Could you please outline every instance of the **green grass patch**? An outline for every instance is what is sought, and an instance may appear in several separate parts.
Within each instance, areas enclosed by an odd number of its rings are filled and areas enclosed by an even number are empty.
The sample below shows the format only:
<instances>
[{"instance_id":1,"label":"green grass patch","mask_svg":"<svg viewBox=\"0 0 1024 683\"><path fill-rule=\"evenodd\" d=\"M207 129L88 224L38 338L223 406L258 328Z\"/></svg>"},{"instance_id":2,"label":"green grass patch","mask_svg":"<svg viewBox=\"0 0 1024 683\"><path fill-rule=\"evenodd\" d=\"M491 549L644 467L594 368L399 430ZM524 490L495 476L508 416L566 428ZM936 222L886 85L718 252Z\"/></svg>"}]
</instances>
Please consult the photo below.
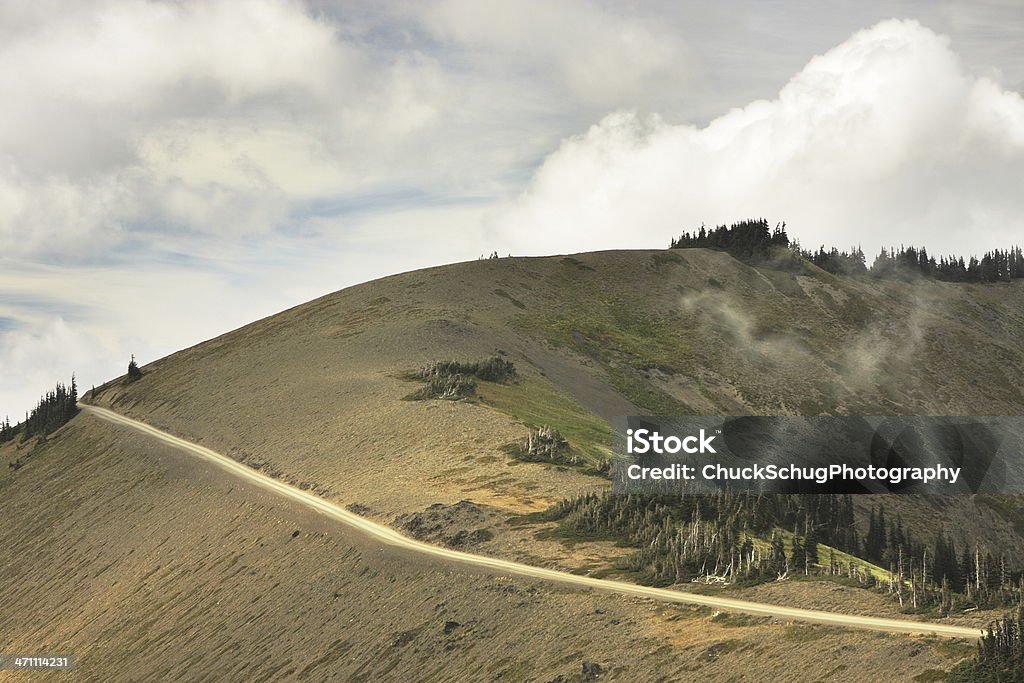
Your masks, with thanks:
<instances>
[{"instance_id":1,"label":"green grass patch","mask_svg":"<svg viewBox=\"0 0 1024 683\"><path fill-rule=\"evenodd\" d=\"M844 568L851 565L869 573L873 577L884 582L888 581L891 576L890 572L863 559L823 544L819 543L818 548L819 565L827 567L830 560L830 553L834 556L835 562ZM783 529L776 529L781 534L787 558L791 558L793 532ZM751 540L756 548L763 553L770 553L770 540L752 536ZM813 579L830 578L844 578L842 577L828 577L812 576Z\"/></svg>"},{"instance_id":2,"label":"green grass patch","mask_svg":"<svg viewBox=\"0 0 1024 683\"><path fill-rule=\"evenodd\" d=\"M635 371L626 370L619 368L610 368L607 373L610 385L634 404L650 414L655 415L675 415L688 414L694 412L685 405L638 375Z\"/></svg>"},{"instance_id":3,"label":"green grass patch","mask_svg":"<svg viewBox=\"0 0 1024 683\"><path fill-rule=\"evenodd\" d=\"M606 363L619 360L639 368L655 366L671 369L686 361L689 346L680 334L684 330L676 317L649 314L637 309L634 303L612 299L594 301L592 306L559 312L557 316L541 319L523 318L518 322L527 330L558 346L566 347Z\"/></svg>"},{"instance_id":4,"label":"green grass patch","mask_svg":"<svg viewBox=\"0 0 1024 683\"><path fill-rule=\"evenodd\" d=\"M517 383L501 384L489 382L479 382L476 393L483 403L532 426L546 425L558 430L573 448L577 449L589 463L595 466L611 456L611 428L608 423L592 413L543 377L523 377Z\"/></svg>"},{"instance_id":5,"label":"green grass patch","mask_svg":"<svg viewBox=\"0 0 1024 683\"><path fill-rule=\"evenodd\" d=\"M598 301L549 318L537 319L522 317L515 324L524 332L597 361L607 374L609 384L625 397L648 413L668 415L692 412L688 407L651 383L644 375L646 370L656 369L667 374L675 374L683 368L694 366L697 360L687 328L675 314L653 315L639 310L635 304L617 299Z\"/></svg>"}]
</instances>

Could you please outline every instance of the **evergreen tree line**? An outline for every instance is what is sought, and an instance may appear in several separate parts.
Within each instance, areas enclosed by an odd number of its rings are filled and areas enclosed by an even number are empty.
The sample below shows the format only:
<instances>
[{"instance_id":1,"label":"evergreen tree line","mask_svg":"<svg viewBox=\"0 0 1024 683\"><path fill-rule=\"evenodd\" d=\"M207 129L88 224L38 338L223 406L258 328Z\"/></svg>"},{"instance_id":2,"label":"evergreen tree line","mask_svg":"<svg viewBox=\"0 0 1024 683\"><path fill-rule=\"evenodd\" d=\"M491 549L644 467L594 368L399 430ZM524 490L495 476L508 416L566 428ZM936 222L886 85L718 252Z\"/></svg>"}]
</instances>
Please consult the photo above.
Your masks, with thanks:
<instances>
[{"instance_id":1,"label":"evergreen tree line","mask_svg":"<svg viewBox=\"0 0 1024 683\"><path fill-rule=\"evenodd\" d=\"M4 421L0 421L0 444L13 440L18 431L15 427L11 425L9 418L5 417Z\"/></svg>"},{"instance_id":2,"label":"evergreen tree line","mask_svg":"<svg viewBox=\"0 0 1024 683\"><path fill-rule=\"evenodd\" d=\"M969 282L980 283L1007 282L1024 276L1024 254L1019 246L1003 250L993 250L984 254L981 259L972 256L967 259L957 256L941 257L937 260L928 254L926 248L902 247L898 249L882 249L869 268L866 264L864 253L859 247L846 252L833 248L827 251L822 245L816 253L800 249L801 256L826 271L839 274L868 274L876 277L891 278L902 278L918 276L953 282Z\"/></svg>"},{"instance_id":3,"label":"evergreen tree line","mask_svg":"<svg viewBox=\"0 0 1024 683\"><path fill-rule=\"evenodd\" d=\"M0 424L0 443L12 440L20 433L23 438L51 433L70 420L77 412L78 389L75 377L72 375L71 383L68 387L62 383L57 383L55 389L44 395L30 412L26 414L25 421L12 427L8 417Z\"/></svg>"},{"instance_id":4,"label":"evergreen tree line","mask_svg":"<svg viewBox=\"0 0 1024 683\"><path fill-rule=\"evenodd\" d=\"M961 683L1007 683L1024 681L1024 605L1018 607L1015 615L1005 617L1001 620L990 625L978 643L978 658L958 665L946 676L947 681Z\"/></svg>"},{"instance_id":5,"label":"evergreen tree line","mask_svg":"<svg viewBox=\"0 0 1024 683\"><path fill-rule=\"evenodd\" d=\"M730 583L772 580L795 573L843 576L890 593L907 608L937 607L946 612L958 607L1012 605L1022 598L1022 574L1012 570L1004 556L998 558L979 548L958 553L952 540L941 533L932 544L910 536L899 519L887 520L883 509L872 509L867 535L862 539L855 526L852 495L758 495L723 493L677 496L625 496L590 494L558 503L550 513L567 530L580 535L613 537L639 550L619 560L619 568L639 573L652 583L664 585L689 581ZM859 563L837 560L836 551L864 559L888 571L887 578Z\"/></svg>"},{"instance_id":6,"label":"evergreen tree line","mask_svg":"<svg viewBox=\"0 0 1024 683\"><path fill-rule=\"evenodd\" d=\"M800 248L797 243L796 248L802 257L822 269L833 274L856 275L868 274L869 270L866 264L866 259L863 251L858 247L851 248L850 252L838 250L834 247L827 251L822 245L816 253Z\"/></svg>"},{"instance_id":7,"label":"evergreen tree line","mask_svg":"<svg viewBox=\"0 0 1024 683\"><path fill-rule=\"evenodd\" d=\"M702 225L699 230L692 233L686 231L678 238L673 238L670 243L670 249L697 247L709 248L725 251L741 260L755 262L771 258L773 247L790 247L784 223L778 225L770 230L768 221L763 218L745 220L735 223L730 226L722 225L709 229Z\"/></svg>"},{"instance_id":8,"label":"evergreen tree line","mask_svg":"<svg viewBox=\"0 0 1024 683\"><path fill-rule=\"evenodd\" d=\"M981 283L1008 282L1024 276L1024 253L1019 246L989 251L981 257L944 256L937 259L929 254L924 247L883 248L869 267L864 253L860 247L854 247L847 251L822 246L816 251L802 249L798 241L790 241L784 221L771 228L765 218L743 220L728 226L722 225L709 229L702 225L698 231L684 233L670 241L670 249L698 247L726 251L738 259L751 263L773 260L783 266L796 265L772 253L778 247L784 247L831 274L870 275L883 278L927 277L944 281Z\"/></svg>"},{"instance_id":9,"label":"evergreen tree line","mask_svg":"<svg viewBox=\"0 0 1024 683\"><path fill-rule=\"evenodd\" d=\"M620 561L621 568L642 573L654 584L668 584L688 581L727 582L775 579L793 572L808 573L819 561L819 544L859 543L853 521L853 506L851 496L778 496L719 493L678 496L623 496L591 494L562 501L552 509L551 515L571 531L584 535L614 537L640 549ZM794 530L788 542L782 528Z\"/></svg>"},{"instance_id":10,"label":"evergreen tree line","mask_svg":"<svg viewBox=\"0 0 1024 683\"><path fill-rule=\"evenodd\" d=\"M923 542L906 532L900 519L887 519L884 507L871 510L862 557L888 570L894 577L888 588L904 605L906 601L913 607L937 604L944 613L960 606L996 607L1015 603L1024 595L1024 580L1020 571L1012 567L1005 555L995 556L988 550L982 550L978 545L958 551L954 541L940 533L932 543Z\"/></svg>"}]
</instances>

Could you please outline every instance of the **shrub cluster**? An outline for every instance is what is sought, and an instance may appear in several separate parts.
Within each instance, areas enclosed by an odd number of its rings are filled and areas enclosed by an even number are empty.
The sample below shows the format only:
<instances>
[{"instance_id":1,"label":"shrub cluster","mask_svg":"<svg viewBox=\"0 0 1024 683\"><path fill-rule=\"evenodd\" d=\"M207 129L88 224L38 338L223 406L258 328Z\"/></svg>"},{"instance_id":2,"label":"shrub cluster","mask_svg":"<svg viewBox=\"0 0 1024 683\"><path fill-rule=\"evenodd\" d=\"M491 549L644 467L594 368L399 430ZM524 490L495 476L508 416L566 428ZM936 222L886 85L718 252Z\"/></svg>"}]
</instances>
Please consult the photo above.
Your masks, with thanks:
<instances>
[{"instance_id":1,"label":"shrub cluster","mask_svg":"<svg viewBox=\"0 0 1024 683\"><path fill-rule=\"evenodd\" d=\"M412 378L425 381L425 385L407 398L414 400L423 400L435 398L449 400L457 400L475 395L476 389L476 380L495 382L504 382L517 376L513 362L495 356L482 361L472 362L463 362L452 360L436 361L412 373Z\"/></svg>"},{"instance_id":2,"label":"shrub cluster","mask_svg":"<svg viewBox=\"0 0 1024 683\"><path fill-rule=\"evenodd\" d=\"M523 460L577 465L581 463L580 457L573 452L569 444L559 431L549 426L542 426L538 428L533 428L530 433L519 445L518 456Z\"/></svg>"},{"instance_id":3,"label":"shrub cluster","mask_svg":"<svg viewBox=\"0 0 1024 683\"><path fill-rule=\"evenodd\" d=\"M413 400L424 400L434 398L448 400L457 400L475 395L476 384L473 378L460 374L443 375L439 374L430 376L426 383L422 388L411 394L409 398Z\"/></svg>"},{"instance_id":4,"label":"shrub cluster","mask_svg":"<svg viewBox=\"0 0 1024 683\"><path fill-rule=\"evenodd\" d=\"M425 366L415 373L417 378L427 380L440 376L464 375L474 377L483 381L504 382L516 376L516 370L513 362L495 356L482 361L472 362L462 362L453 360L437 361Z\"/></svg>"}]
</instances>

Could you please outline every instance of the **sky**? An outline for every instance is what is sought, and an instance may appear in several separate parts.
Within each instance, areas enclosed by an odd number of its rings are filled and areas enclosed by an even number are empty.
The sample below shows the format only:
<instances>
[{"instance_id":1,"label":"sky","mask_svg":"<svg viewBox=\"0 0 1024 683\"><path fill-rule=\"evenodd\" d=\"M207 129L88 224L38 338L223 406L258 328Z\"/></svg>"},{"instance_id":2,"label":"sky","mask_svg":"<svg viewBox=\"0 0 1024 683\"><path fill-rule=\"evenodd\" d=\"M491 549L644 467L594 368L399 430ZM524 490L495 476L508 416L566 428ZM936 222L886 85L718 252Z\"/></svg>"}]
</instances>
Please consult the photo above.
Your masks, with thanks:
<instances>
[{"instance_id":1,"label":"sky","mask_svg":"<svg viewBox=\"0 0 1024 683\"><path fill-rule=\"evenodd\" d=\"M131 353L144 363L325 293L396 272L476 258L485 253L536 255L614 248L661 248L681 230L757 216L780 222L806 247L924 244L932 254L975 253L1024 241L1024 50L1024 14L1014 0L967 2L646 2L445 0L408 2L98 0L91 2L0 2L0 415L18 421L46 389L75 373L83 389L123 373Z\"/></svg>"}]
</instances>

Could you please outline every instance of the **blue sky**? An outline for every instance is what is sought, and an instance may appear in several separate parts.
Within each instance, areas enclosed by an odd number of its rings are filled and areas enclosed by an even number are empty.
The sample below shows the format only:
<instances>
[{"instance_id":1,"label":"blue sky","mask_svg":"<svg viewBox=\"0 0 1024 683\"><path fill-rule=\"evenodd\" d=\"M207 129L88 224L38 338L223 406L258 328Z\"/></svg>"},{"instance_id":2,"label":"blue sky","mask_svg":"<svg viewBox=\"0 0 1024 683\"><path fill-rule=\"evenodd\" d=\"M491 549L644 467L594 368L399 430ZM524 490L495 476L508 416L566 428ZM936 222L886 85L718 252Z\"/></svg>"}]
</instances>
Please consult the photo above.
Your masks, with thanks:
<instances>
[{"instance_id":1,"label":"blue sky","mask_svg":"<svg viewBox=\"0 0 1024 683\"><path fill-rule=\"evenodd\" d=\"M131 352L144 362L329 291L394 272L477 257L486 252L533 254L664 245L680 229L755 215L786 221L805 245L923 243L934 251L979 251L1020 240L1024 200L1016 185L1024 173L1024 20L1015 2L790 2L644 3L442 0L435 2L106 2L7 3L0 9L0 281L0 413L18 418L49 385L76 372L85 387L122 373Z\"/></svg>"}]
</instances>

